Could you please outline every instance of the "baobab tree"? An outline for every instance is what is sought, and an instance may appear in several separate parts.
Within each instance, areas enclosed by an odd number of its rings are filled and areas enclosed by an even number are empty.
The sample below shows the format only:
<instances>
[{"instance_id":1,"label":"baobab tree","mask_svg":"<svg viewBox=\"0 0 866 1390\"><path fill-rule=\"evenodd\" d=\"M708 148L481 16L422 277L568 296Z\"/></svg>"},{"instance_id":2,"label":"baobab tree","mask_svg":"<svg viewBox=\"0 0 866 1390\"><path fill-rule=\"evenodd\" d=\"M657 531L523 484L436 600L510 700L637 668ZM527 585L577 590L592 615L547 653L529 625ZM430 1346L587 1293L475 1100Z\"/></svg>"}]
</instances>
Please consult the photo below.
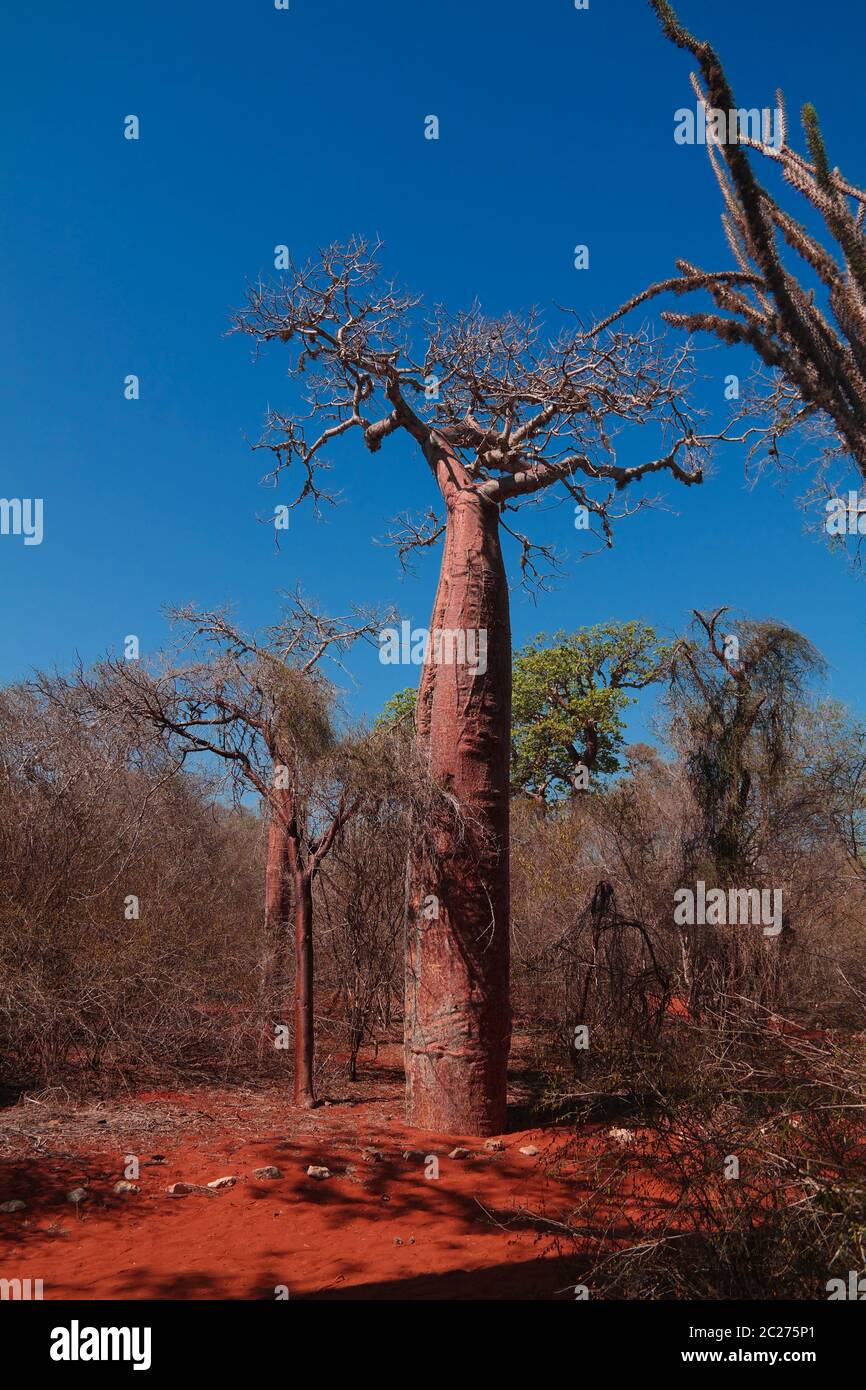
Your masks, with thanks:
<instances>
[{"instance_id":1,"label":"baobab tree","mask_svg":"<svg viewBox=\"0 0 866 1390\"><path fill-rule=\"evenodd\" d=\"M383 620L357 610L350 619L324 617L297 595L286 606L282 619L259 636L246 634L223 612L201 612L191 607L175 610L172 616L183 632L177 650L148 664L112 656L99 664L93 677L79 670L75 684L78 693L86 692L92 706L124 720L153 727L164 739L180 768L194 754L219 759L239 797L251 791L259 795L269 817L265 897L266 952L263 970L266 984L275 958L283 956L290 909L294 916L295 974L294 997L294 1103L305 1107L314 1105L313 885L322 863L364 801L366 793L352 776L353 761L359 761L369 784L369 770L360 743L338 738L333 719L335 688L318 667L323 657L339 655L360 638L371 637Z\"/></svg>"},{"instance_id":2,"label":"baobab tree","mask_svg":"<svg viewBox=\"0 0 866 1390\"><path fill-rule=\"evenodd\" d=\"M866 480L866 192L831 166L815 106L806 102L801 113L807 155L789 145L785 101L781 91L776 91L776 130L758 133L729 125L729 113L740 114L732 87L715 48L686 30L668 0L649 0L668 39L694 56L701 74L692 74L692 86L710 118L705 147L723 199L722 223L736 268L710 271L678 259L678 275L642 290L605 321L609 324L656 296L708 293L715 309L663 310L663 320L691 333L706 333L726 344L751 347L760 365L750 397L752 413L762 424L754 430L750 454L762 462L780 465L786 445L807 442L816 465L815 491L837 495L850 468ZM761 182L758 165L775 166L794 195L789 209ZM712 125L717 111L725 115L724 136ZM816 212L823 230L812 229Z\"/></svg>"},{"instance_id":3,"label":"baobab tree","mask_svg":"<svg viewBox=\"0 0 866 1390\"><path fill-rule=\"evenodd\" d=\"M273 477L290 468L301 476L293 504L325 500L322 473L329 445L353 432L373 455L397 435L414 443L445 511L419 523L404 518L397 540L403 553L445 539L417 705L417 740L430 774L459 814L460 834L449 814L429 825L412 854L408 900L405 1047L408 1121L421 1128L478 1134L497 1133L505 1126L506 1070L511 1025L508 996L509 898L508 848L511 663L509 596L501 542L502 531L517 541L523 575L531 579L553 547L538 545L511 523L516 510L555 486L580 520L610 544L617 499L646 478L663 473L687 487L699 483L711 438L700 433L687 396L693 370L685 348L670 354L647 332L600 334L563 312L557 330L546 333L537 312L488 320L477 305L456 317L439 308L419 323L413 313L420 301L382 279L374 247L358 239L329 248L273 285L255 284L233 326L260 347L276 341L288 346L288 372L307 402L294 413L270 412L260 447L271 452ZM626 464L617 456L617 435L630 426L652 427L658 451ZM486 660L442 659L436 633L485 640Z\"/></svg>"}]
</instances>

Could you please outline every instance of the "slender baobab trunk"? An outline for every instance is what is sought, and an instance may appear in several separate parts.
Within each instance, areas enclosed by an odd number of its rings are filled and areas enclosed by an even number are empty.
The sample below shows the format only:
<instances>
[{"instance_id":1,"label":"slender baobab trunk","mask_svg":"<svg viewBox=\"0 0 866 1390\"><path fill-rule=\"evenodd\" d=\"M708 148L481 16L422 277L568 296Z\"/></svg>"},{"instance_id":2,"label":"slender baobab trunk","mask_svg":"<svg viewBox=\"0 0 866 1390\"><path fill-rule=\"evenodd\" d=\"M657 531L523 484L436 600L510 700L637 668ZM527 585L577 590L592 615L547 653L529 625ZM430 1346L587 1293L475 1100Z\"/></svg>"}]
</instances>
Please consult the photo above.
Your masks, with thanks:
<instances>
[{"instance_id":1,"label":"slender baobab trunk","mask_svg":"<svg viewBox=\"0 0 866 1390\"><path fill-rule=\"evenodd\" d=\"M418 738L434 779L457 811L457 825L447 809L433 820L413 854L407 923L405 1040L408 1121L419 1128L475 1135L498 1133L505 1129L507 1064L511 1026L508 992L509 944L509 867L508 863L511 654L508 590L501 552L498 509L469 486L460 462L442 453L436 461L437 477L446 503L447 523L442 569L432 617L430 645L420 684L417 720ZM436 630L465 639L467 657L462 661L436 660Z\"/></svg>"},{"instance_id":2,"label":"slender baobab trunk","mask_svg":"<svg viewBox=\"0 0 866 1390\"><path fill-rule=\"evenodd\" d=\"M261 987L263 999L268 997L275 982L280 989L285 986L287 975L285 967L287 959L290 898L289 856L288 851L286 793L274 790L270 795L265 892L265 947L261 970Z\"/></svg>"},{"instance_id":3,"label":"slender baobab trunk","mask_svg":"<svg viewBox=\"0 0 866 1390\"><path fill-rule=\"evenodd\" d=\"M314 1048L313 961L313 918L312 875L304 862L298 836L292 795L289 789L275 789L271 794L266 877L266 919L270 965L267 981L271 981L275 972L279 987L287 987L287 970L281 967L274 972L273 961L286 962L288 955L289 912L290 900L293 904L295 954L294 1015L294 1104L311 1106L314 1102L313 1069Z\"/></svg>"},{"instance_id":4,"label":"slender baobab trunk","mask_svg":"<svg viewBox=\"0 0 866 1390\"><path fill-rule=\"evenodd\" d=\"M313 1077L314 1037L313 999L313 905L311 876L295 863L292 876L294 896L295 932L295 994L294 1104L312 1106L315 1102Z\"/></svg>"}]
</instances>

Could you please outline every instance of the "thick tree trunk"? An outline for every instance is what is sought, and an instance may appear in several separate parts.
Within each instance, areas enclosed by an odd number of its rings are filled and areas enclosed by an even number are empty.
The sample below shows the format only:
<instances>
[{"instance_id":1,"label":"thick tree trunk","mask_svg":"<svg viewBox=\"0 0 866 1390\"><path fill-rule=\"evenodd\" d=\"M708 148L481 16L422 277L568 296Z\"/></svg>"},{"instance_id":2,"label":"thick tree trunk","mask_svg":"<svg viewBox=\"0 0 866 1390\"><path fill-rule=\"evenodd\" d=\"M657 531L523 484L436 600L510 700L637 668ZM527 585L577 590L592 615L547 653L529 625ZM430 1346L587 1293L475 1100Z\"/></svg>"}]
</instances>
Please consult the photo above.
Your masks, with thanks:
<instances>
[{"instance_id":1,"label":"thick tree trunk","mask_svg":"<svg viewBox=\"0 0 866 1390\"><path fill-rule=\"evenodd\" d=\"M293 875L295 926L295 994L294 1104L312 1106L315 1102L313 1076L314 1043L313 992L313 915L312 882L309 873L296 869Z\"/></svg>"},{"instance_id":2,"label":"thick tree trunk","mask_svg":"<svg viewBox=\"0 0 866 1390\"><path fill-rule=\"evenodd\" d=\"M509 775L511 696L511 649L508 591L500 544L498 510L474 491L458 461L443 454L436 462L437 477L446 503L447 523L442 569L432 618L430 647L420 683L417 718L418 737L434 779L457 808L461 823L456 827L448 811L434 817L412 857L407 918L405 1051L408 1121L418 1128L462 1134L488 1135L504 1131L506 1119L506 1073L511 1027L508 991L509 947ZM466 661L436 661L436 630L465 635ZM482 669L484 648L478 634L486 636L486 669Z\"/></svg>"}]
</instances>

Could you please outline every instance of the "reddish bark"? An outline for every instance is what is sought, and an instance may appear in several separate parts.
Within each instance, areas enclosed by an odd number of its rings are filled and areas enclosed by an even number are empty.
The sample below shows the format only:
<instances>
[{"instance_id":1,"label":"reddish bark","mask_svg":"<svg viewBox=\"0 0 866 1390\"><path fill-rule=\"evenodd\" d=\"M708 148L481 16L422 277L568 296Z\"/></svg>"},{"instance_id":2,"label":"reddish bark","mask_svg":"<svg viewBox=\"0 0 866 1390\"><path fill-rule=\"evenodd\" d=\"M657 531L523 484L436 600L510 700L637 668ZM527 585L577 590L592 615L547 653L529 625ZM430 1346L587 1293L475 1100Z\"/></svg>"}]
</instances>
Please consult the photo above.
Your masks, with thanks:
<instances>
[{"instance_id":1,"label":"reddish bark","mask_svg":"<svg viewBox=\"0 0 866 1390\"><path fill-rule=\"evenodd\" d=\"M288 845L286 830L285 792L274 790L271 794L270 817L268 831L265 896L265 910L266 936L269 953L275 950L281 953L285 950L284 930L288 923L290 896Z\"/></svg>"},{"instance_id":2,"label":"reddish bark","mask_svg":"<svg viewBox=\"0 0 866 1390\"><path fill-rule=\"evenodd\" d=\"M294 1101L295 1105L310 1106L315 1104L313 1073L314 1039L313 981L314 975L313 940L313 908L311 875L296 868L292 871L295 906L295 1000Z\"/></svg>"},{"instance_id":3,"label":"reddish bark","mask_svg":"<svg viewBox=\"0 0 866 1390\"><path fill-rule=\"evenodd\" d=\"M312 1106L315 1102L313 1075L314 1043L314 1001L313 986L314 970L312 873L310 865L305 863L290 790L271 791L266 878L266 922L269 956L268 980L272 982L274 975L281 986L287 975L283 970L273 970L273 960L284 961L288 952L289 908L293 904L295 963L294 1001L294 1073L293 1096L295 1105Z\"/></svg>"},{"instance_id":4,"label":"reddish bark","mask_svg":"<svg viewBox=\"0 0 866 1390\"><path fill-rule=\"evenodd\" d=\"M478 494L454 456L441 451L432 460L447 509L446 539L431 626L431 641L419 688L417 733L435 782L453 799L463 823L455 833L453 817L446 811L435 817L413 858L407 931L405 1044L408 1122L421 1129L483 1135L501 1132L505 1128L507 1063L511 1026L508 992L509 946L509 865L508 861L511 652L508 589L500 545L498 508ZM487 633L487 665L435 663L432 636L438 630Z\"/></svg>"},{"instance_id":5,"label":"reddish bark","mask_svg":"<svg viewBox=\"0 0 866 1390\"><path fill-rule=\"evenodd\" d=\"M288 936L291 899L287 835L286 830L285 792L272 791L269 798L269 814L265 884L264 946L260 969L259 988L262 1007L268 1011L273 1000L282 998L288 983Z\"/></svg>"}]
</instances>

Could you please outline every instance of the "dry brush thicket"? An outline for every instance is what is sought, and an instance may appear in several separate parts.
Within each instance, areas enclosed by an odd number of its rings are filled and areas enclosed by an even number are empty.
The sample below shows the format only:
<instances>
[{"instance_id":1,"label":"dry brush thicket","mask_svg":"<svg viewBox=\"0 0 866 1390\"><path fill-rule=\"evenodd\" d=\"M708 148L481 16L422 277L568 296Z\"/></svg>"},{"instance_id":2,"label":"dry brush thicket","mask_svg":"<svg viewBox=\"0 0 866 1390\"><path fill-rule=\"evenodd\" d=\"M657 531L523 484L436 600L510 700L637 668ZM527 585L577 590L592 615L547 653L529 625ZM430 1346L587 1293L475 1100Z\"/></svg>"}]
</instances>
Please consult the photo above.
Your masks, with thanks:
<instances>
[{"instance_id":1,"label":"dry brush thicket","mask_svg":"<svg viewBox=\"0 0 866 1390\"><path fill-rule=\"evenodd\" d=\"M538 1224L559 1247L576 1248L576 1267L598 1296L722 1297L813 1292L836 1269L862 1264L866 1071L866 869L861 832L866 739L844 710L810 689L821 659L789 628L730 615L745 644L736 662L717 638L722 611L696 617L689 633L670 647L659 717L660 750L643 743L621 748L622 770L548 802L516 792L512 807L512 1005L539 1111L573 1126L582 1175L581 1200L566 1222ZM41 676L0 696L0 1079L7 1094L57 1087L79 1092L200 1079L243 1079L292 1088L292 884L281 935L266 907L268 805L230 798L214 764L187 765L173 741L93 695L93 681ZM405 720L348 744L362 764L343 763L343 776L366 781L367 794L341 826L314 882L316 1092L344 1092L403 1031L407 862L430 823L435 789L418 774ZM676 891L696 880L782 890L782 930L767 937L758 925L681 927L672 912ZM675 1191L664 1220L647 1234L646 1213L627 1196L634 1166ZM611 1123L640 1137L639 1149L584 1151L584 1138ZM734 1183L722 1176L732 1154L744 1170ZM312 825L328 804L308 805ZM274 1046L280 1024L290 1044Z\"/></svg>"},{"instance_id":2,"label":"dry brush thicket","mask_svg":"<svg viewBox=\"0 0 866 1390\"><path fill-rule=\"evenodd\" d=\"M574 1210L558 1222L533 1214L559 1250L574 1252L576 1277L598 1298L711 1298L826 1297L827 1280L862 1267L866 1246L866 1154L862 1137L866 1096L866 979L863 860L859 836L863 741L832 705L801 708L792 724L785 775L754 765L742 830L747 847L741 882L772 883L783 892L783 928L775 938L752 926L679 928L672 919L674 892L702 872L708 884L724 882L707 837L707 815L696 785L695 746L681 745L670 762L643 745L629 749L629 774L551 819L528 805L516 816L514 942L518 1004L533 1033L535 1063L553 1113L574 1125L575 1140L555 1160L580 1178ZM588 1029L588 1047L575 1046L578 1023Z\"/></svg>"},{"instance_id":3,"label":"dry brush thicket","mask_svg":"<svg viewBox=\"0 0 866 1390\"><path fill-rule=\"evenodd\" d=\"M810 1027L859 1027L866 981L862 944L866 879L860 837L865 739L841 708L820 699L791 699L790 631L739 619L756 657L726 670L702 631L674 646L667 694L666 755L644 743L627 747L621 773L547 803L517 793L513 798L512 1006L519 1027L537 1039L537 1057L547 1071L593 1068L607 1045L647 1044L666 1030L673 1000L695 1018L724 1008L743 1017L770 1011ZM87 682L44 678L3 691L0 703L0 825L4 870L0 887L0 1020L3 1080L20 1085L82 1082L149 1069L292 1068L274 1042L276 1024L292 1025L291 881L281 928L276 933L265 892L268 810L264 799L229 799L216 760L189 762L147 722L111 718ZM329 765L328 797L341 801L337 778L364 785L313 882L316 949L315 1014L323 1066L355 1073L365 1048L401 1034L407 857L430 823L408 731L399 726L349 744L340 773ZM785 919L779 935L766 938L759 927L677 926L672 913L676 890L697 880L781 889ZM585 1022L596 1036L582 1059L573 1048L574 1027ZM331 802L305 806L314 831ZM747 672L763 683L757 699L742 692ZM780 684L775 701L768 694L773 671Z\"/></svg>"}]
</instances>

